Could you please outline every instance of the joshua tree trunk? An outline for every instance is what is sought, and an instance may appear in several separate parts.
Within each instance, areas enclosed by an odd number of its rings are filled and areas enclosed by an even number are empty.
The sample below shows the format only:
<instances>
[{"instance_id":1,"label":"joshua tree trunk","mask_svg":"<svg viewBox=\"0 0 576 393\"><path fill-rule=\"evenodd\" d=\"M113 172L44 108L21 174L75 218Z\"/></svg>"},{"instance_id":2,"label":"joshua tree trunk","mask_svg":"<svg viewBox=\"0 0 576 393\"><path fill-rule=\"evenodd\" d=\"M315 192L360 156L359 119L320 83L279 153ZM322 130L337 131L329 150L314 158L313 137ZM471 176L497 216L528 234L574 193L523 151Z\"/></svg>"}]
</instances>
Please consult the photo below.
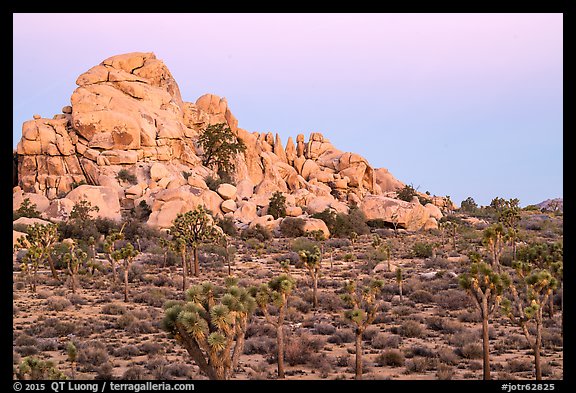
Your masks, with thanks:
<instances>
[{"instance_id":1,"label":"joshua tree trunk","mask_svg":"<svg viewBox=\"0 0 576 393\"><path fill-rule=\"evenodd\" d=\"M124 267L124 302L128 302L128 264L125 264Z\"/></svg>"},{"instance_id":2,"label":"joshua tree trunk","mask_svg":"<svg viewBox=\"0 0 576 393\"><path fill-rule=\"evenodd\" d=\"M357 328L356 329L356 340L355 344L356 354L356 362L355 379L359 380L362 379L362 331L359 327Z\"/></svg>"},{"instance_id":3,"label":"joshua tree trunk","mask_svg":"<svg viewBox=\"0 0 576 393\"><path fill-rule=\"evenodd\" d=\"M194 255L194 276L198 277L199 275L199 266L198 255L198 251L197 247L194 247L193 253Z\"/></svg>"},{"instance_id":4,"label":"joshua tree trunk","mask_svg":"<svg viewBox=\"0 0 576 393\"><path fill-rule=\"evenodd\" d=\"M400 300L402 303L403 299L402 282L403 281L400 281L399 283L398 281L399 291Z\"/></svg>"},{"instance_id":5,"label":"joshua tree trunk","mask_svg":"<svg viewBox=\"0 0 576 393\"><path fill-rule=\"evenodd\" d=\"M286 303L286 295L282 294L283 305L279 309L277 325L276 324L277 332L277 349L278 371L278 379L285 379L284 364L284 335L283 328L285 315Z\"/></svg>"},{"instance_id":6,"label":"joshua tree trunk","mask_svg":"<svg viewBox=\"0 0 576 393\"><path fill-rule=\"evenodd\" d=\"M72 293L75 294L76 294L76 276L75 274L71 274L71 285Z\"/></svg>"},{"instance_id":7,"label":"joshua tree trunk","mask_svg":"<svg viewBox=\"0 0 576 393\"><path fill-rule=\"evenodd\" d=\"M283 324L279 323L277 327L277 339L278 355L277 353L278 360L277 365L278 375L278 379L285 379L284 362L284 343Z\"/></svg>"},{"instance_id":8,"label":"joshua tree trunk","mask_svg":"<svg viewBox=\"0 0 576 393\"><path fill-rule=\"evenodd\" d=\"M533 350L534 350L535 369L536 375L536 380L542 380L542 375L540 355L541 348L542 334L542 327L541 323L542 319L542 311L540 308L537 312L536 321L536 335L535 342Z\"/></svg>"},{"instance_id":9,"label":"joshua tree trunk","mask_svg":"<svg viewBox=\"0 0 576 393\"><path fill-rule=\"evenodd\" d=\"M387 263L388 271L390 272L392 271L391 266L390 250L388 248L387 250Z\"/></svg>"},{"instance_id":10,"label":"joshua tree trunk","mask_svg":"<svg viewBox=\"0 0 576 393\"><path fill-rule=\"evenodd\" d=\"M552 293L549 298L549 310L548 308L549 314L549 319L553 319L554 313L554 300L553 293Z\"/></svg>"},{"instance_id":11,"label":"joshua tree trunk","mask_svg":"<svg viewBox=\"0 0 576 393\"><path fill-rule=\"evenodd\" d=\"M182 290L185 291L186 291L187 285L187 267L185 251L182 251L181 253L182 263L183 273L182 271L183 282L183 286Z\"/></svg>"},{"instance_id":12,"label":"joshua tree trunk","mask_svg":"<svg viewBox=\"0 0 576 393\"><path fill-rule=\"evenodd\" d=\"M488 306L486 297L484 298L482 304L482 316L483 320L482 327L483 349L483 380L491 380L490 371L490 363L489 340L488 312Z\"/></svg>"},{"instance_id":13,"label":"joshua tree trunk","mask_svg":"<svg viewBox=\"0 0 576 393\"><path fill-rule=\"evenodd\" d=\"M313 279L313 308L316 310L318 306L317 287L318 282L318 278L317 274L314 274Z\"/></svg>"},{"instance_id":14,"label":"joshua tree trunk","mask_svg":"<svg viewBox=\"0 0 576 393\"><path fill-rule=\"evenodd\" d=\"M60 280L56 270L54 262L50 254L49 256L48 254L47 258L51 272L52 275L54 279Z\"/></svg>"},{"instance_id":15,"label":"joshua tree trunk","mask_svg":"<svg viewBox=\"0 0 576 393\"><path fill-rule=\"evenodd\" d=\"M167 267L166 266L167 260L167 252L165 249L164 254L162 269L163 268Z\"/></svg>"}]
</instances>

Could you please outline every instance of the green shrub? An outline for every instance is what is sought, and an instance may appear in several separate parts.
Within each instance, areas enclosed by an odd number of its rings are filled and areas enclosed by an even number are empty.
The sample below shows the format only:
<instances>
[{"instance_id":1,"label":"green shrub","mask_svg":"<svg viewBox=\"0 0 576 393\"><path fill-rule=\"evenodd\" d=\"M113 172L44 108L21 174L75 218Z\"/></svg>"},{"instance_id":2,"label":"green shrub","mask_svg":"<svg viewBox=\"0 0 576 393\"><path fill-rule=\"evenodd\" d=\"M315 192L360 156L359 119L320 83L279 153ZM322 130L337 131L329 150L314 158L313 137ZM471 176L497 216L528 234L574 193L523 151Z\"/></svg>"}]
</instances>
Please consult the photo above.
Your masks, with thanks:
<instances>
[{"instance_id":1,"label":"green shrub","mask_svg":"<svg viewBox=\"0 0 576 393\"><path fill-rule=\"evenodd\" d=\"M303 237L299 237L291 241L291 247L292 251L297 252L301 251L302 250L308 251L312 253L314 252L314 247L318 247L318 243L310 239Z\"/></svg>"},{"instance_id":2,"label":"green shrub","mask_svg":"<svg viewBox=\"0 0 576 393\"><path fill-rule=\"evenodd\" d=\"M286 216L286 199L284 195L279 191L274 192L269 201L268 214L273 216L275 220L276 219Z\"/></svg>"},{"instance_id":3,"label":"green shrub","mask_svg":"<svg viewBox=\"0 0 576 393\"><path fill-rule=\"evenodd\" d=\"M13 213L13 221L21 217L35 218L39 218L40 214L37 209L37 205L32 203L29 198L25 198L18 209Z\"/></svg>"},{"instance_id":4,"label":"green shrub","mask_svg":"<svg viewBox=\"0 0 576 393\"><path fill-rule=\"evenodd\" d=\"M283 235L287 237L300 237L305 235L303 228L305 222L303 219L299 218L290 217L286 217L280 224L280 230Z\"/></svg>"},{"instance_id":5,"label":"green shrub","mask_svg":"<svg viewBox=\"0 0 576 393\"><path fill-rule=\"evenodd\" d=\"M134 185L138 183L137 177L132 173L131 173L126 169L121 169L118 173L116 177L119 181L124 181Z\"/></svg>"},{"instance_id":6,"label":"green shrub","mask_svg":"<svg viewBox=\"0 0 576 393\"><path fill-rule=\"evenodd\" d=\"M367 224L365 215L358 207L352 207L348 214L344 213L337 213L333 210L327 209L319 213L314 213L311 217L320 219L325 222L332 237L350 237L351 232L360 235L369 234L370 228Z\"/></svg>"},{"instance_id":7,"label":"green shrub","mask_svg":"<svg viewBox=\"0 0 576 393\"><path fill-rule=\"evenodd\" d=\"M222 219L218 219L217 221L217 225L221 228L225 234L235 238L236 237L238 236L238 230L234 224L234 220L230 217L225 217Z\"/></svg>"},{"instance_id":8,"label":"green shrub","mask_svg":"<svg viewBox=\"0 0 576 393\"><path fill-rule=\"evenodd\" d=\"M400 367L404 365L404 357L402 353L398 350L390 349L392 350L386 350L377 356L376 360L376 364L379 366Z\"/></svg>"},{"instance_id":9,"label":"green shrub","mask_svg":"<svg viewBox=\"0 0 576 393\"><path fill-rule=\"evenodd\" d=\"M411 202L413 198L413 197L418 195L417 192L412 185L405 185L404 187L400 189L400 188L396 190L397 194L397 198L404 201Z\"/></svg>"},{"instance_id":10,"label":"green shrub","mask_svg":"<svg viewBox=\"0 0 576 393\"><path fill-rule=\"evenodd\" d=\"M226 183L221 177L217 177L207 176L204 180L209 189L213 191L216 191L220 185Z\"/></svg>"},{"instance_id":11,"label":"green shrub","mask_svg":"<svg viewBox=\"0 0 576 393\"><path fill-rule=\"evenodd\" d=\"M266 228L258 224L252 228L248 228L242 231L241 236L243 240L251 239L255 239L263 242L271 239L272 235L270 231Z\"/></svg>"},{"instance_id":12,"label":"green shrub","mask_svg":"<svg viewBox=\"0 0 576 393\"><path fill-rule=\"evenodd\" d=\"M432 251L433 247L432 244L428 243L420 242L416 242L413 246L412 248L412 252L414 256L414 257L421 258L427 258L431 257L433 252Z\"/></svg>"}]
</instances>

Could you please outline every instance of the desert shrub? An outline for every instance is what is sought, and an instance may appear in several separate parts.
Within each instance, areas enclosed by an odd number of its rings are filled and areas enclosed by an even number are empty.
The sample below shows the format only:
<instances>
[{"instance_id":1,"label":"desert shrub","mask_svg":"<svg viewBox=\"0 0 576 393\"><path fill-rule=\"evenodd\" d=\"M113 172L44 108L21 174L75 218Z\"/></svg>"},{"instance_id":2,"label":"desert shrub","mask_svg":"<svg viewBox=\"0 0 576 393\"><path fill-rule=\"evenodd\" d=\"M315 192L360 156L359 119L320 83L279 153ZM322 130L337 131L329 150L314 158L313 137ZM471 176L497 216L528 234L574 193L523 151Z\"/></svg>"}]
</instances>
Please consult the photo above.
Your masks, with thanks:
<instances>
[{"instance_id":1,"label":"desert shrub","mask_svg":"<svg viewBox=\"0 0 576 393\"><path fill-rule=\"evenodd\" d=\"M255 336L249 338L245 341L244 354L250 355L255 354L267 355L276 351L276 338Z\"/></svg>"},{"instance_id":2,"label":"desert shrub","mask_svg":"<svg viewBox=\"0 0 576 393\"><path fill-rule=\"evenodd\" d=\"M105 363L96 368L96 376L93 378L96 380L111 380L114 378L113 373L113 367L112 365L109 361Z\"/></svg>"},{"instance_id":3,"label":"desert shrub","mask_svg":"<svg viewBox=\"0 0 576 393\"><path fill-rule=\"evenodd\" d=\"M293 307L301 313L305 314L309 312L311 309L311 303L302 299L299 297L294 296L290 298L289 299L288 303L290 307Z\"/></svg>"},{"instance_id":4,"label":"desert shrub","mask_svg":"<svg viewBox=\"0 0 576 393\"><path fill-rule=\"evenodd\" d=\"M108 353L104 344L100 342L92 340L92 341L85 342L79 346L77 344L78 351L77 358L77 362L79 366L81 366L82 370L90 372L97 371L98 367L108 362L109 358Z\"/></svg>"},{"instance_id":5,"label":"desert shrub","mask_svg":"<svg viewBox=\"0 0 576 393\"><path fill-rule=\"evenodd\" d=\"M343 257L343 260L347 262L348 262L356 260L356 255L350 253L346 253Z\"/></svg>"},{"instance_id":6,"label":"desert shrub","mask_svg":"<svg viewBox=\"0 0 576 393\"><path fill-rule=\"evenodd\" d=\"M339 356L337 356L334 363L335 363L335 366L340 367L348 367L350 363L351 357L351 355L347 353L346 354Z\"/></svg>"},{"instance_id":7,"label":"desert shrub","mask_svg":"<svg viewBox=\"0 0 576 393\"><path fill-rule=\"evenodd\" d=\"M72 305L83 305L87 303L86 299L82 296L78 294L69 294L67 297L69 301L70 301Z\"/></svg>"},{"instance_id":8,"label":"desert shrub","mask_svg":"<svg viewBox=\"0 0 576 393\"><path fill-rule=\"evenodd\" d=\"M411 202L414 196L418 196L418 194L416 190L412 185L406 185L402 188L398 188L396 191L398 200L399 199L407 202Z\"/></svg>"},{"instance_id":9,"label":"desert shrub","mask_svg":"<svg viewBox=\"0 0 576 393\"><path fill-rule=\"evenodd\" d=\"M410 359L405 362L406 370L407 373L413 373L411 372L421 373L434 368L436 363L433 359L421 357L415 357Z\"/></svg>"},{"instance_id":10,"label":"desert shrub","mask_svg":"<svg viewBox=\"0 0 576 393\"><path fill-rule=\"evenodd\" d=\"M443 347L438 350L438 355L440 360L444 363L450 365L456 365L459 363L460 359L459 357L453 349L447 347Z\"/></svg>"},{"instance_id":11,"label":"desert shrub","mask_svg":"<svg viewBox=\"0 0 576 393\"><path fill-rule=\"evenodd\" d=\"M439 380L450 380L453 378L454 374L454 370L452 366L446 364L440 363L437 368L436 374L436 378Z\"/></svg>"},{"instance_id":12,"label":"desert shrub","mask_svg":"<svg viewBox=\"0 0 576 393\"><path fill-rule=\"evenodd\" d=\"M234 238L238 236L238 230L234 224L234 220L230 217L225 217L222 219L218 219L217 221L217 225L222 229L224 233Z\"/></svg>"},{"instance_id":13,"label":"desert shrub","mask_svg":"<svg viewBox=\"0 0 576 393\"><path fill-rule=\"evenodd\" d=\"M531 360L525 359L511 359L508 363L508 371L514 373L521 372L532 371L533 367L533 362L532 364Z\"/></svg>"},{"instance_id":14,"label":"desert shrub","mask_svg":"<svg viewBox=\"0 0 576 393\"><path fill-rule=\"evenodd\" d=\"M132 173L131 173L126 169L121 169L117 174L116 178L120 181L124 181L129 183L132 184L137 184L138 181L136 176Z\"/></svg>"},{"instance_id":15,"label":"desert shrub","mask_svg":"<svg viewBox=\"0 0 576 393\"><path fill-rule=\"evenodd\" d=\"M325 343L323 339L319 337L314 337L308 334L302 334L298 336L293 336L288 339L285 348L284 354L286 363L292 366L300 364L306 364L309 360L312 354L321 350Z\"/></svg>"},{"instance_id":16,"label":"desert shrub","mask_svg":"<svg viewBox=\"0 0 576 393\"><path fill-rule=\"evenodd\" d=\"M432 330L439 331L446 333L454 333L462 331L465 328L460 323L451 319L445 317L435 316L426 317L426 323L428 327Z\"/></svg>"},{"instance_id":17,"label":"desert shrub","mask_svg":"<svg viewBox=\"0 0 576 393\"><path fill-rule=\"evenodd\" d=\"M305 237L300 237L293 239L290 244L291 249L292 251L297 253L302 250L308 251L310 252L314 252L314 247L318 247L319 245L317 242L312 240Z\"/></svg>"},{"instance_id":18,"label":"desert shrub","mask_svg":"<svg viewBox=\"0 0 576 393\"><path fill-rule=\"evenodd\" d=\"M371 341L376 335L380 333L380 328L376 326L368 326L363 333L362 338L367 341Z\"/></svg>"},{"instance_id":19,"label":"desert shrub","mask_svg":"<svg viewBox=\"0 0 576 393\"><path fill-rule=\"evenodd\" d=\"M26 357L35 355L39 353L38 347L37 349L36 346L23 345L25 346L19 346L14 348L14 349L17 353L23 357Z\"/></svg>"},{"instance_id":20,"label":"desert shrub","mask_svg":"<svg viewBox=\"0 0 576 393\"><path fill-rule=\"evenodd\" d=\"M38 340L35 338L26 334L27 333L22 333L15 339L14 344L16 346L35 346L38 344Z\"/></svg>"},{"instance_id":21,"label":"desert shrub","mask_svg":"<svg viewBox=\"0 0 576 393\"><path fill-rule=\"evenodd\" d=\"M325 244L327 248L335 249L339 249L341 248L350 246L351 244L350 240L341 238L332 238L325 241Z\"/></svg>"},{"instance_id":22,"label":"desert shrub","mask_svg":"<svg viewBox=\"0 0 576 393\"><path fill-rule=\"evenodd\" d=\"M161 352L164 346L160 344L155 342L147 341L143 343L137 348L144 354L150 355L154 355L157 354Z\"/></svg>"},{"instance_id":23,"label":"desert shrub","mask_svg":"<svg viewBox=\"0 0 576 393\"><path fill-rule=\"evenodd\" d=\"M476 342L472 342L474 343L468 343L461 347L459 351L462 357L466 358L467 359L478 359L482 358L483 354L483 350L481 344Z\"/></svg>"},{"instance_id":24,"label":"desert shrub","mask_svg":"<svg viewBox=\"0 0 576 393\"><path fill-rule=\"evenodd\" d=\"M55 338L46 338L38 340L37 348L42 352L47 351L55 351L59 349L60 347L58 340Z\"/></svg>"},{"instance_id":25,"label":"desert shrub","mask_svg":"<svg viewBox=\"0 0 576 393\"><path fill-rule=\"evenodd\" d=\"M341 310L343 306L342 300L339 296L332 292L320 292L318 295L318 302L320 307L324 310L331 312L336 312Z\"/></svg>"},{"instance_id":26,"label":"desert shrub","mask_svg":"<svg viewBox=\"0 0 576 393\"><path fill-rule=\"evenodd\" d=\"M248 326L246 330L245 336L246 338L255 337L262 337L260 336L267 337L276 338L276 329L272 326L268 324L252 322Z\"/></svg>"},{"instance_id":27,"label":"desert shrub","mask_svg":"<svg viewBox=\"0 0 576 393\"><path fill-rule=\"evenodd\" d=\"M137 365L133 365L126 369L126 370L123 374L122 379L125 380L142 380L146 379L147 374L146 370L142 367Z\"/></svg>"},{"instance_id":28,"label":"desert shrub","mask_svg":"<svg viewBox=\"0 0 576 393\"><path fill-rule=\"evenodd\" d=\"M478 331L471 329L467 329L455 334L451 335L448 340L449 344L453 345L460 348L467 344L471 343L475 343L482 338L478 335Z\"/></svg>"},{"instance_id":29,"label":"desert shrub","mask_svg":"<svg viewBox=\"0 0 576 393\"><path fill-rule=\"evenodd\" d=\"M428 258L432 256L432 244L428 243L420 242L416 242L412 247L412 253L414 257L419 258Z\"/></svg>"},{"instance_id":30,"label":"desert shrub","mask_svg":"<svg viewBox=\"0 0 576 393\"><path fill-rule=\"evenodd\" d=\"M417 303L429 303L433 302L434 296L434 295L429 292L425 290L417 290L409 294L410 299Z\"/></svg>"},{"instance_id":31,"label":"desert shrub","mask_svg":"<svg viewBox=\"0 0 576 393\"><path fill-rule=\"evenodd\" d=\"M127 360L133 357L138 356L140 355L140 351L139 348L133 345L128 345L117 348L114 352L114 356L122 358L126 360Z\"/></svg>"},{"instance_id":32,"label":"desert shrub","mask_svg":"<svg viewBox=\"0 0 576 393\"><path fill-rule=\"evenodd\" d=\"M333 344L337 344L348 343L354 342L355 338L355 336L354 332L350 329L346 328L347 329L340 329L338 330L328 338L328 342Z\"/></svg>"},{"instance_id":33,"label":"desert shrub","mask_svg":"<svg viewBox=\"0 0 576 393\"><path fill-rule=\"evenodd\" d=\"M399 367L403 366L405 361L404 356L400 351L395 349L386 350L381 353L377 356L375 361L378 366Z\"/></svg>"},{"instance_id":34,"label":"desert shrub","mask_svg":"<svg viewBox=\"0 0 576 393\"><path fill-rule=\"evenodd\" d=\"M167 299L167 292L166 288L156 287L149 288L148 286L147 290L141 291L134 295L133 296L133 301L136 303L143 303L155 307L162 307L164 303Z\"/></svg>"},{"instance_id":35,"label":"desert shrub","mask_svg":"<svg viewBox=\"0 0 576 393\"><path fill-rule=\"evenodd\" d=\"M372 347L376 349L393 348L398 348L402 342L401 336L394 334L379 333L372 338L371 343Z\"/></svg>"},{"instance_id":36,"label":"desert shrub","mask_svg":"<svg viewBox=\"0 0 576 393\"><path fill-rule=\"evenodd\" d=\"M423 266L428 269L436 269L447 270L450 266L449 262L445 259L444 258L436 257L437 258L427 259L425 260Z\"/></svg>"},{"instance_id":37,"label":"desert shrub","mask_svg":"<svg viewBox=\"0 0 576 393\"><path fill-rule=\"evenodd\" d=\"M49 310L56 311L62 311L71 306L72 304L69 300L64 297L60 296L53 296L47 299L47 307Z\"/></svg>"},{"instance_id":38,"label":"desert shrub","mask_svg":"<svg viewBox=\"0 0 576 393\"><path fill-rule=\"evenodd\" d=\"M466 311L459 314L457 318L461 322L481 322L482 320L478 310L474 309L476 310L470 311Z\"/></svg>"},{"instance_id":39,"label":"desert shrub","mask_svg":"<svg viewBox=\"0 0 576 393\"><path fill-rule=\"evenodd\" d=\"M109 304L105 304L102 308L102 313L108 315L120 315L125 313L126 312L126 308L122 305L117 303L107 303Z\"/></svg>"},{"instance_id":40,"label":"desert shrub","mask_svg":"<svg viewBox=\"0 0 576 393\"><path fill-rule=\"evenodd\" d=\"M563 347L563 337L561 331L558 329L554 329L548 328L550 329L542 329L542 343L545 348L554 349Z\"/></svg>"},{"instance_id":41,"label":"desert shrub","mask_svg":"<svg viewBox=\"0 0 576 393\"><path fill-rule=\"evenodd\" d=\"M472 307L473 305L472 301L469 297L464 291L453 289L449 289L438 292L435 296L434 300L441 308L449 310L457 310L465 308Z\"/></svg>"},{"instance_id":42,"label":"desert shrub","mask_svg":"<svg viewBox=\"0 0 576 393\"><path fill-rule=\"evenodd\" d=\"M251 239L255 239L260 242L264 242L271 239L272 235L270 231L266 228L258 224L251 228L247 228L242 231L241 236L243 240Z\"/></svg>"},{"instance_id":43,"label":"desert shrub","mask_svg":"<svg viewBox=\"0 0 576 393\"><path fill-rule=\"evenodd\" d=\"M432 349L428 347L416 344L411 346L410 351L412 355L412 357L415 356L425 357L430 358L434 358L438 356L438 353Z\"/></svg>"},{"instance_id":44,"label":"desert shrub","mask_svg":"<svg viewBox=\"0 0 576 393\"><path fill-rule=\"evenodd\" d=\"M400 336L412 338L415 337L420 337L423 333L424 330L421 324L417 322L412 320L408 320L408 321L403 322L399 329Z\"/></svg>"},{"instance_id":45,"label":"desert shrub","mask_svg":"<svg viewBox=\"0 0 576 393\"><path fill-rule=\"evenodd\" d=\"M336 332L336 328L331 324L327 323L316 323L318 324L314 324L314 329L317 334L326 335L331 335L335 333Z\"/></svg>"},{"instance_id":46,"label":"desert shrub","mask_svg":"<svg viewBox=\"0 0 576 393\"><path fill-rule=\"evenodd\" d=\"M287 217L280 223L280 231L284 236L293 238L296 237L301 237L305 235L305 231L303 229L305 222L303 219L294 217Z\"/></svg>"}]
</instances>

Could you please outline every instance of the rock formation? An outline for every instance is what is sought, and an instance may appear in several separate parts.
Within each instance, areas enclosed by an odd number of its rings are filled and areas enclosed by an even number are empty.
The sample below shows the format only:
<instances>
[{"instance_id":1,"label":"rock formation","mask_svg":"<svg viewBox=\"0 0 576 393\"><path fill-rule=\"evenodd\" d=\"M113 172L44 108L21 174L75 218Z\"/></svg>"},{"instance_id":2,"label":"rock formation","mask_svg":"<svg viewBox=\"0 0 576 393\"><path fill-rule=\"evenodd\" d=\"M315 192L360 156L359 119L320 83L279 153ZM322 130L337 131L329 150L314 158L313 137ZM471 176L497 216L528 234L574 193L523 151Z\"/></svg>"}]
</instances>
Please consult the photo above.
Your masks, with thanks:
<instances>
[{"instance_id":1,"label":"rock formation","mask_svg":"<svg viewBox=\"0 0 576 393\"><path fill-rule=\"evenodd\" d=\"M275 229L280 223L265 214L270 196L276 190L285 194L290 216L303 216L329 208L346 213L351 203L359 204L368 217L391 220L393 212L400 209L401 226L413 230L434 226L439 210L423 207L418 202L407 203L385 196L404 185L383 168L375 169L361 155L336 149L321 133L311 132L307 142L303 134L296 135L296 144L290 136L284 147L278 134L250 132L240 128L225 99L211 94L204 95L193 103L183 101L177 84L167 67L152 53L130 53L111 57L79 76L76 82L78 86L71 96L71 104L50 120L36 116L22 125L22 138L17 147L18 168L13 170L17 183L14 195L15 209L26 195L35 195L46 218L65 219L76 201L84 198L99 206L99 216L120 220L122 210L131 209L143 201L153 209L147 224L160 228L168 228L176 215L202 204L218 216L230 216L240 226L260 224ZM222 184L216 191L208 190L205 179L214 175L212 170L201 165L202 152L197 143L198 134L209 124L225 123L246 146L246 151L235 157L234 185ZM310 226L317 228L319 224L309 220Z\"/></svg>"}]
</instances>

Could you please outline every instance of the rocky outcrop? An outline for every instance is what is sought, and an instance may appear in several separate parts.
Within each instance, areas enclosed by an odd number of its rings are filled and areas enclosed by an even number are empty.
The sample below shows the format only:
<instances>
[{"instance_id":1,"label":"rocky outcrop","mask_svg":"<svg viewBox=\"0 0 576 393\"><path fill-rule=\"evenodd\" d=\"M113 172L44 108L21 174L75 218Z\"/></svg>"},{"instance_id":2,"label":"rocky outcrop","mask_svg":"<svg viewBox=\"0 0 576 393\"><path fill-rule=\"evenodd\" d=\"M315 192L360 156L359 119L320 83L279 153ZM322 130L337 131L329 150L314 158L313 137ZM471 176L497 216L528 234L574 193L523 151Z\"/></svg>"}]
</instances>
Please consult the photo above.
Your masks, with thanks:
<instances>
[{"instance_id":1,"label":"rocky outcrop","mask_svg":"<svg viewBox=\"0 0 576 393\"><path fill-rule=\"evenodd\" d=\"M384 196L375 196L371 195L365 197L360 205L361 210L365 214L367 219L380 219L388 222L397 224L399 228L403 228L409 230L418 230L424 227L430 217L429 211L421 205L416 197L411 202L407 202L400 200Z\"/></svg>"},{"instance_id":2,"label":"rocky outcrop","mask_svg":"<svg viewBox=\"0 0 576 393\"><path fill-rule=\"evenodd\" d=\"M178 214L202 204L216 216L229 215L239 224L258 223L276 229L279 223L265 216L271 194L279 190L286 196L290 217L311 214L328 208L346 213L350 204L362 204L370 216L390 220L392 205L402 207L402 224L409 228L424 227L430 215L437 217L437 211L417 204L403 204L381 194L405 186L383 168L375 169L359 154L339 150L320 132L311 132L307 139L304 134L288 138L284 146L279 134L250 132L239 127L226 98L206 93L193 103L183 101L178 85L166 65L152 53L136 52L110 57L79 76L69 104L50 120L36 116L22 125L22 138L17 147L17 169L13 170L21 193L14 196L15 207L24 195L32 195L46 216L57 220L67 218L73 204L84 198L100 209L97 216L120 220L121 210L129 210L144 200L152 210L148 225L167 229ZM209 190L205 178L215 175L212 170L201 165L202 153L197 141L200 132L209 124L226 123L247 149L234 157L235 169L231 175L236 185L223 184L215 191Z\"/></svg>"}]
</instances>

